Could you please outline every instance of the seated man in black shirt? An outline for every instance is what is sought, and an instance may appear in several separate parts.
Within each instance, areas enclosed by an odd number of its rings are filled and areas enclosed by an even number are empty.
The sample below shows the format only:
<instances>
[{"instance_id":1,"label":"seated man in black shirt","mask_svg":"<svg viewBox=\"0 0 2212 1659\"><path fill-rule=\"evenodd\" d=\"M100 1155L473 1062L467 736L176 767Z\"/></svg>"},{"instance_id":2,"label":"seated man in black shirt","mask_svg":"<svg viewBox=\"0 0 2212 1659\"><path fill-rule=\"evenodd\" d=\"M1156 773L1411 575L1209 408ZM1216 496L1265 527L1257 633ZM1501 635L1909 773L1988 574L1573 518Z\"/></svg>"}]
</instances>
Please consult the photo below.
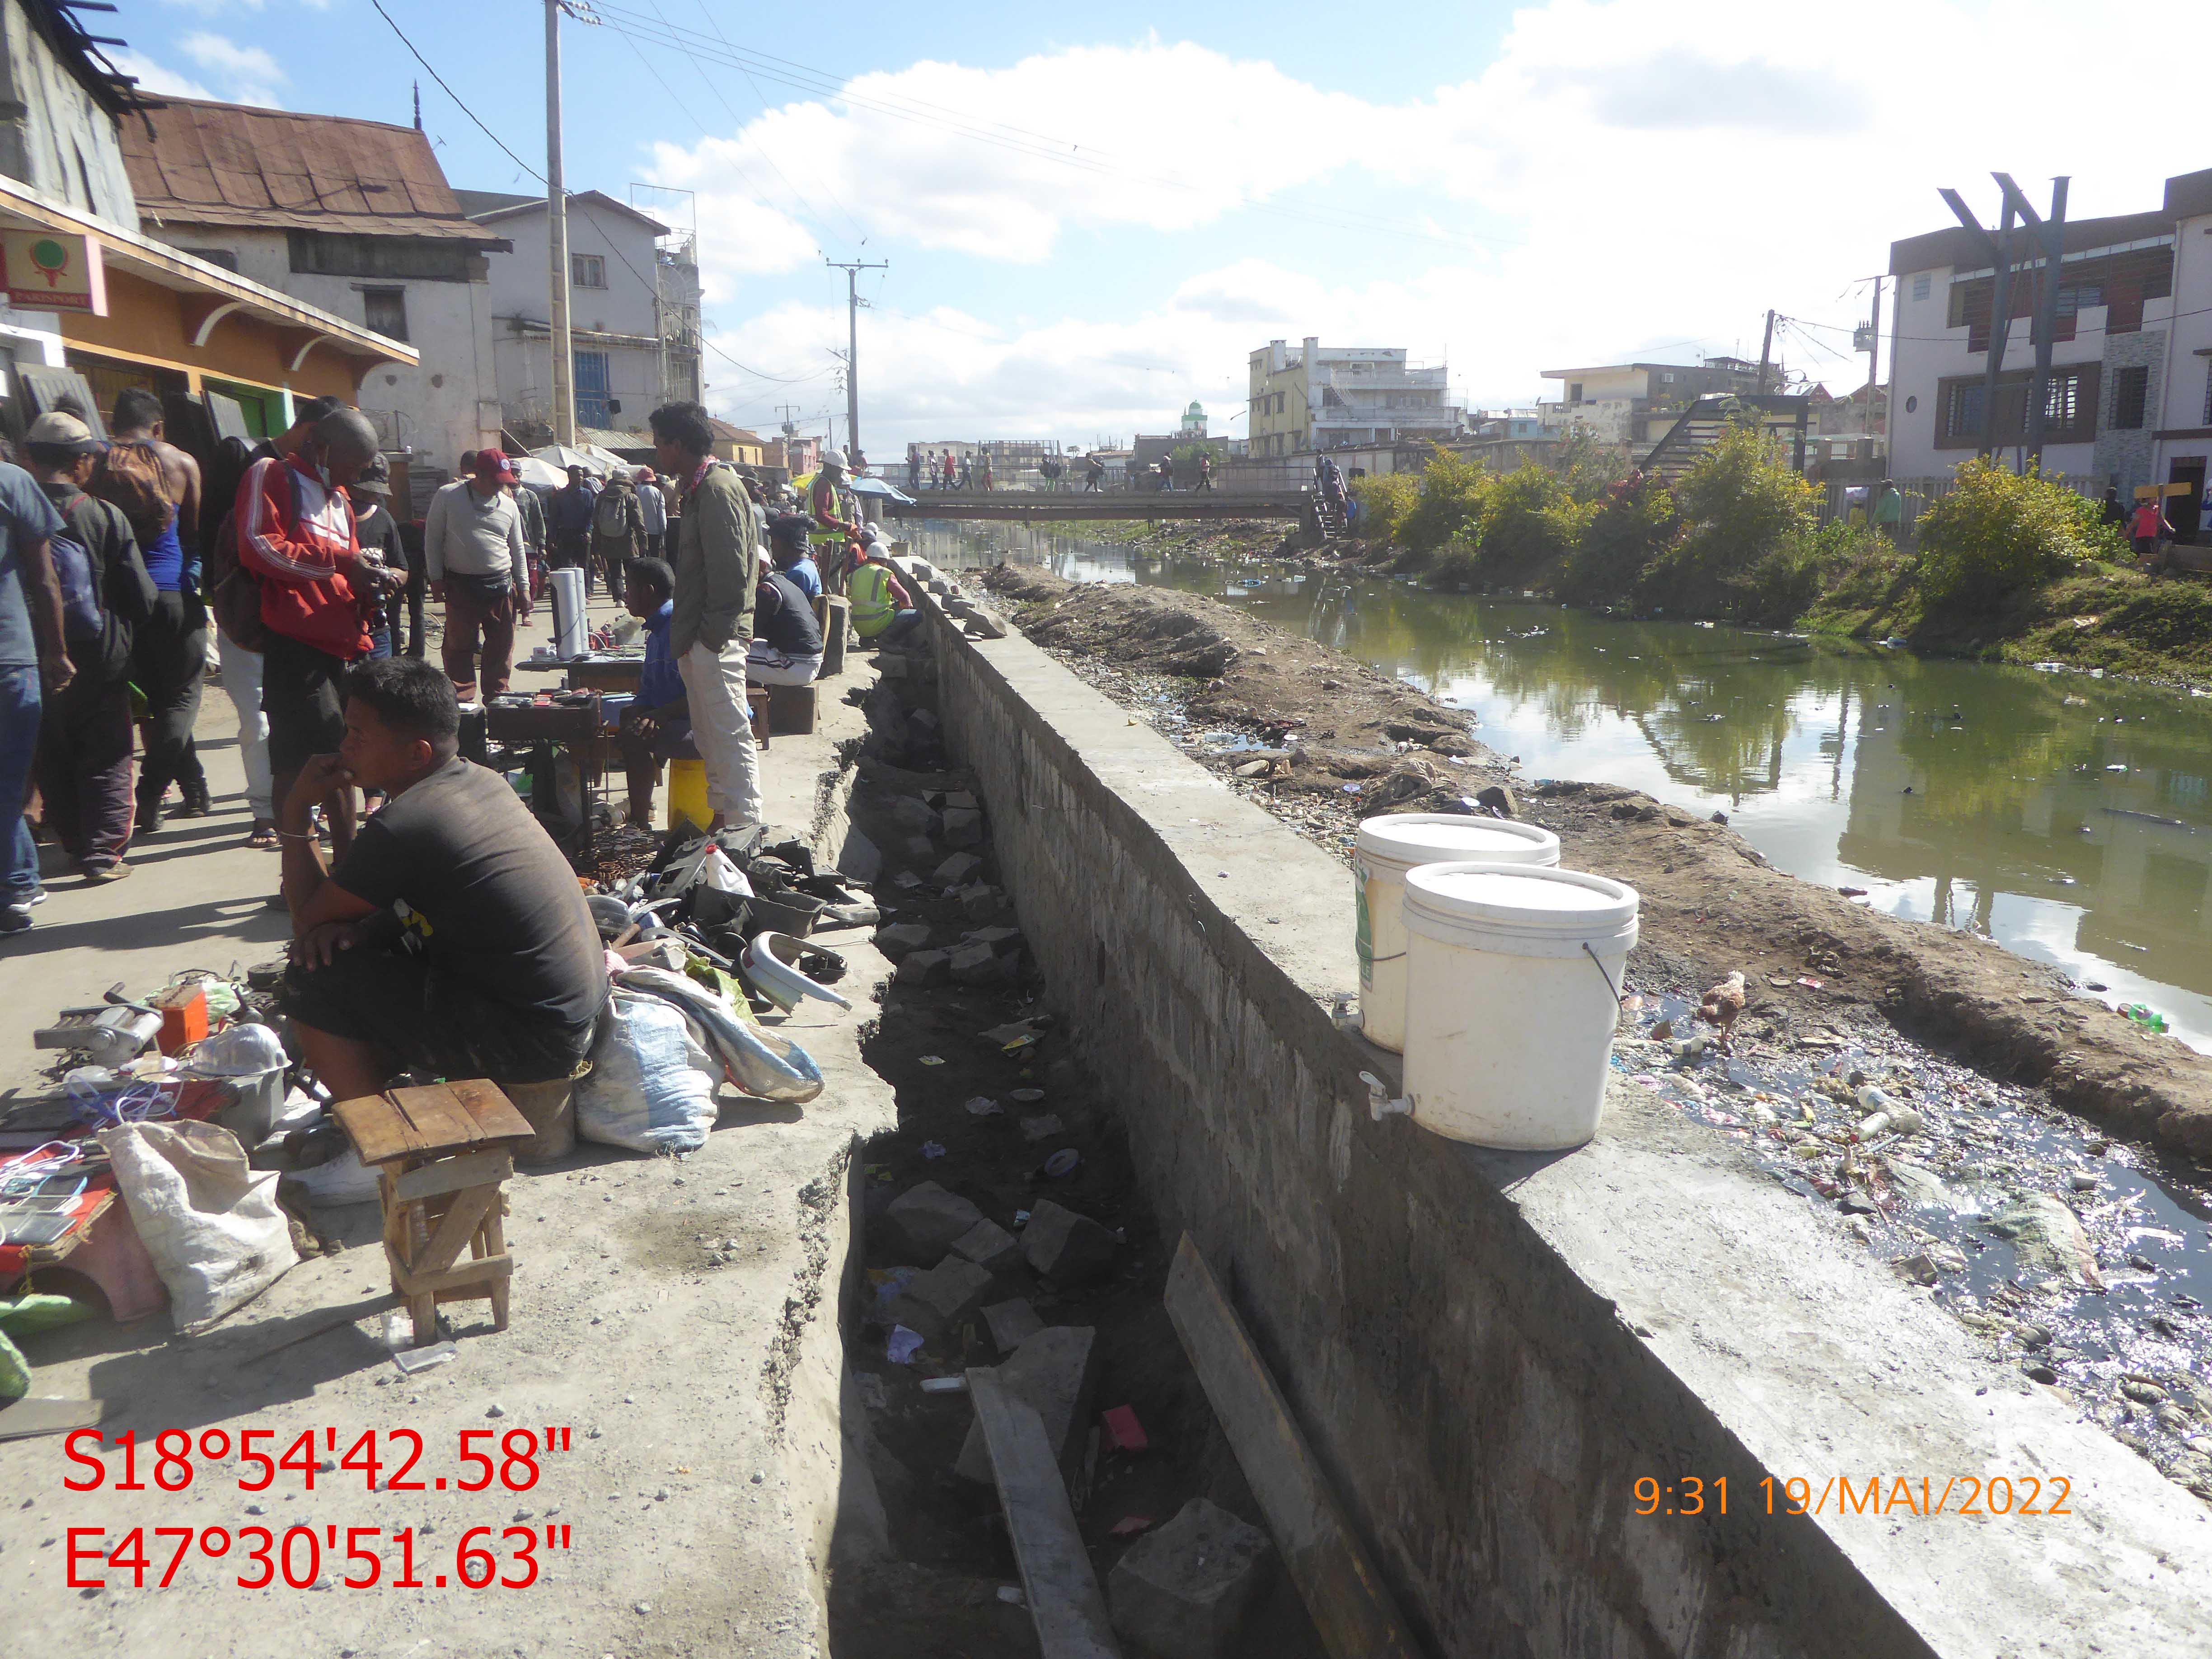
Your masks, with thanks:
<instances>
[{"instance_id":1,"label":"seated man in black shirt","mask_svg":"<svg viewBox=\"0 0 2212 1659\"><path fill-rule=\"evenodd\" d=\"M757 586L753 637L747 659L746 678L753 684L801 686L812 683L818 677L823 653L823 635L809 597L791 577L763 563Z\"/></svg>"},{"instance_id":2,"label":"seated man in black shirt","mask_svg":"<svg viewBox=\"0 0 2212 1659\"><path fill-rule=\"evenodd\" d=\"M437 665L419 659L390 659L358 663L346 675L345 735L339 754L312 757L279 809L285 899L294 919L295 945L279 1006L291 1018L304 1058L337 1099L381 1092L398 1071L516 1084L568 1076L585 1055L610 990L599 937L574 874L502 777L457 757L458 707L451 683ZM386 791L389 803L365 822L335 870L327 869L308 814L331 790L355 785Z\"/></svg>"}]
</instances>

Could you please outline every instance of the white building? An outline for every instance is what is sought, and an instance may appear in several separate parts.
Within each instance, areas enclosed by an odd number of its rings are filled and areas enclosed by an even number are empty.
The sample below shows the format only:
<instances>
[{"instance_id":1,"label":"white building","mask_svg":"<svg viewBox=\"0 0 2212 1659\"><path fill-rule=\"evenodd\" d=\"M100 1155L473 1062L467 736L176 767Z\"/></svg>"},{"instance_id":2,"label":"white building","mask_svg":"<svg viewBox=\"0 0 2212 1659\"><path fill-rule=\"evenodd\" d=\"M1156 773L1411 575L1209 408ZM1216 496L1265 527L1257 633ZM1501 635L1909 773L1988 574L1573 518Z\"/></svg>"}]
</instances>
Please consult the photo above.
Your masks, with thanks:
<instances>
[{"instance_id":1,"label":"white building","mask_svg":"<svg viewBox=\"0 0 2212 1659\"><path fill-rule=\"evenodd\" d=\"M385 364L360 384L358 405L378 423L387 453L424 456L432 469L450 469L462 451L498 442L500 410L493 392L491 308L485 256L506 244L463 216L423 133L409 126L176 98L121 124L122 149L143 230L196 257L417 349L419 365Z\"/></svg>"},{"instance_id":2,"label":"white building","mask_svg":"<svg viewBox=\"0 0 2212 1659\"><path fill-rule=\"evenodd\" d=\"M671 399L701 400L700 286L694 243L654 217L598 191L571 193L567 210L576 421L580 427L636 430L656 404ZM474 222L512 244L490 261L497 395L509 426L520 435L550 425L551 402L549 217L544 197L465 190L457 193Z\"/></svg>"},{"instance_id":3,"label":"white building","mask_svg":"<svg viewBox=\"0 0 2212 1659\"><path fill-rule=\"evenodd\" d=\"M1463 425L1464 409L1449 403L1447 366L1411 367L1407 349L1390 348L1324 348L1310 336L1294 355L1280 339L1249 354L1249 453L1255 458L1399 441L1448 440Z\"/></svg>"},{"instance_id":4,"label":"white building","mask_svg":"<svg viewBox=\"0 0 2212 1659\"><path fill-rule=\"evenodd\" d=\"M1730 357L1714 357L1697 364L1638 362L1542 371L1544 378L1562 382L1562 397L1537 404L1537 416L1547 435L1559 436L1577 424L1584 425L1601 443L1630 446L1640 453L1663 437L1670 426L1699 397L1723 393L1755 393L1759 388L1759 366ZM1780 375L1771 377L1778 390Z\"/></svg>"},{"instance_id":5,"label":"white building","mask_svg":"<svg viewBox=\"0 0 2212 1659\"><path fill-rule=\"evenodd\" d=\"M2178 531L2203 539L2202 500L2212 443L2212 169L2169 178L2156 211L2069 222L2057 276L2051 378L2045 392L2045 470L2119 489L2124 501L2136 486L2154 482L2193 486L2167 507ZM1984 410L1995 275L1977 237L1955 227L1893 243L1890 271L1896 280L1889 410L1893 474L1900 477L1939 477L1992 441L2008 455L2025 443L2027 390L2035 359L2033 325L2045 271L2015 234L2009 330L1994 412Z\"/></svg>"}]
</instances>

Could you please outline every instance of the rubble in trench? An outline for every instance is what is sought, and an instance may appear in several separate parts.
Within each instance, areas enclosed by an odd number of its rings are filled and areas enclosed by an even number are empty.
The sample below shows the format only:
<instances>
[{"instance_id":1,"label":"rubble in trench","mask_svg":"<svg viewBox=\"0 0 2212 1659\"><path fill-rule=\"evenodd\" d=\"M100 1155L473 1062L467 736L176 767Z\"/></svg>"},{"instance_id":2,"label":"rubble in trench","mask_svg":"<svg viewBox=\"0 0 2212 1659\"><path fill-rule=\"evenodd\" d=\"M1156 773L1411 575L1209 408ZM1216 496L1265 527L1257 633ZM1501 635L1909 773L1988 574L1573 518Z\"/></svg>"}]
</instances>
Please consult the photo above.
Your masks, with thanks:
<instances>
[{"instance_id":1,"label":"rubble in trench","mask_svg":"<svg viewBox=\"0 0 2212 1659\"><path fill-rule=\"evenodd\" d=\"M839 1566L830 1593L833 1640L841 1656L1031 1653L1036 1641L964 1376L969 1366L996 1366L1012 1392L1039 1410L1116 1629L1141 1649L1147 1632L1195 1626L1194 1594L1213 1611L1200 1652L1289 1659L1322 1652L1294 1588L1274 1565L1258 1509L1163 1308L1172 1248L1145 1202L1112 1098L1087 1073L1057 1021L999 876L989 838L989 807L967 775L946 766L935 713L934 663L926 651L884 649L869 708L872 733L850 811L884 854L877 945L899 965L864 1057L897 1089L900 1128L866 1149L865 1281L845 1343L865 1412L867 1461L888 1519L893 1559Z\"/></svg>"},{"instance_id":2,"label":"rubble in trench","mask_svg":"<svg viewBox=\"0 0 2212 1659\"><path fill-rule=\"evenodd\" d=\"M1735 1143L1764 1170L2017 1365L2025 1385L2051 1388L2202 1500L2212 1498L2212 1165L2107 1133L2053 1103L2045 1089L1996 1080L1912 1042L1854 996L1821 997L1844 964L1814 942L1794 971L1751 975L1747 1008L1723 1052L1711 1027L1692 1018L1711 977L1697 963L1656 947L1649 932L1631 963L1613 1065L1686 1118ZM1048 647L1066 667L1176 743L1192 760L1349 866L1358 822L1378 812L1505 811L1553 823L1577 787L1509 782L1482 763L1403 740L1360 757L1306 753L1278 726L1223 718L1190 675L1120 665L1086 649ZM1687 816L1648 805L1644 815L1687 825ZM1622 812L1593 796L1592 811Z\"/></svg>"}]
</instances>

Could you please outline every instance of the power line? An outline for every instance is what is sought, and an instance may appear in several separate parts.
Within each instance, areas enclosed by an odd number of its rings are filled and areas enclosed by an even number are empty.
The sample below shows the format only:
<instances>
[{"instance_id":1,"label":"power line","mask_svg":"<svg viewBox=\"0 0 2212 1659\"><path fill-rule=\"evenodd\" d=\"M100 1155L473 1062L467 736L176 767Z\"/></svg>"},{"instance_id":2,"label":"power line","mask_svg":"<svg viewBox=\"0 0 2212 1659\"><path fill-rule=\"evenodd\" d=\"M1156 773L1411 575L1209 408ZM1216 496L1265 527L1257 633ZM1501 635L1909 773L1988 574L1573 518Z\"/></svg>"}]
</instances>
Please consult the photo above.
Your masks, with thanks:
<instances>
[{"instance_id":1,"label":"power line","mask_svg":"<svg viewBox=\"0 0 2212 1659\"><path fill-rule=\"evenodd\" d=\"M371 3L410 52L469 119L501 151L541 184L545 182L544 174L532 167L499 138L453 91L428 59L424 58L385 9L380 0L371 0Z\"/></svg>"},{"instance_id":2,"label":"power line","mask_svg":"<svg viewBox=\"0 0 2212 1659\"><path fill-rule=\"evenodd\" d=\"M790 191L794 204L803 206L805 198L763 146L760 153ZM823 187L838 210L845 217L864 245L867 240L865 232L859 222L836 192L824 183ZM716 96L742 131L744 122L720 91L707 76L704 70L700 68L695 58L693 65L702 79L714 92ZM737 50L722 29L704 0L697 0L701 10L717 36L734 56ZM763 114L767 112L769 101L741 61L737 65L760 100ZM664 24L668 23L657 0L649 0L656 15L660 17ZM816 251L818 257L825 257L818 246ZM671 33L674 32L672 24L670 24ZM701 133L705 137L703 126Z\"/></svg>"}]
</instances>

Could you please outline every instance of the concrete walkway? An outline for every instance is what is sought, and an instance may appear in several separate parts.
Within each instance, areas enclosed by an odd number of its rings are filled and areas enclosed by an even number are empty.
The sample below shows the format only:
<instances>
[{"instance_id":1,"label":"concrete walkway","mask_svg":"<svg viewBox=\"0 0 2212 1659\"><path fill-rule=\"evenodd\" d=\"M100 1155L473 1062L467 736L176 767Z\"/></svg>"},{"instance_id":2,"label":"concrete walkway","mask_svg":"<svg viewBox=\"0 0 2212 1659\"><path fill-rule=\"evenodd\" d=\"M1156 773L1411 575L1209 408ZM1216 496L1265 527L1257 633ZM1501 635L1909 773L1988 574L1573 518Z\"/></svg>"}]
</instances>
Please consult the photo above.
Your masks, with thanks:
<instances>
[{"instance_id":1,"label":"concrete walkway","mask_svg":"<svg viewBox=\"0 0 2212 1659\"><path fill-rule=\"evenodd\" d=\"M213 1333L191 1341L173 1336L166 1313L125 1328L101 1321L28 1340L35 1394L107 1399L106 1436L224 1430L229 1460L194 1459L195 1480L182 1491L116 1492L119 1455L102 1490L74 1493L60 1438L0 1443L0 1562L11 1584L9 1650L179 1655L817 1654L826 1646L820 1589L833 1528L844 1543L881 1535L871 1486L848 1498L837 1314L848 1274L854 1147L896 1121L891 1091L860 1060L859 1044L890 968L858 933L830 937L850 963L851 1014L816 1004L784 1024L822 1066L830 1087L804 1109L743 1101L725 1087L719 1130L689 1159L648 1158L585 1143L571 1158L511 1182L507 1238L516 1263L510 1329L493 1334L484 1304L458 1304L459 1358L409 1378L396 1370L380 1340L387 1284L374 1204L325 1211L349 1248L301 1264ZM35 1077L29 1030L119 979L139 991L180 967L264 961L282 948L274 855L245 849L241 775L228 701L211 688L198 729L220 814L164 830L131 854L140 875L102 890L58 879L35 929L0 957L0 1048L16 1083ZM838 700L873 670L856 657L844 678L825 684L817 733L774 740L763 771L770 820L835 859L844 834L840 744L861 735L863 715ZM374 1430L384 1487L421 1436L420 1492L372 1490L358 1470L282 1471L266 1492L241 1492L237 1436L266 1429L276 1455L307 1432L318 1459L339 1458ZM459 1431L569 1430L528 1490L460 1492ZM175 1547L155 1527L197 1529L170 1589L80 1559L104 1590L68 1584L70 1528L102 1528L109 1548L137 1527L161 1565ZM240 1589L245 1548L208 1559L209 1528L292 1534L295 1588ZM478 1525L507 1579L522 1578L508 1526L538 1528L538 1581L526 1589L460 1589L455 1548ZM346 1588L368 1570L343 1555L349 1527L385 1560L375 1588ZM415 1528L417 1588L392 1589L404 1528ZM544 1547L548 1523L569 1528L566 1547Z\"/></svg>"}]
</instances>

